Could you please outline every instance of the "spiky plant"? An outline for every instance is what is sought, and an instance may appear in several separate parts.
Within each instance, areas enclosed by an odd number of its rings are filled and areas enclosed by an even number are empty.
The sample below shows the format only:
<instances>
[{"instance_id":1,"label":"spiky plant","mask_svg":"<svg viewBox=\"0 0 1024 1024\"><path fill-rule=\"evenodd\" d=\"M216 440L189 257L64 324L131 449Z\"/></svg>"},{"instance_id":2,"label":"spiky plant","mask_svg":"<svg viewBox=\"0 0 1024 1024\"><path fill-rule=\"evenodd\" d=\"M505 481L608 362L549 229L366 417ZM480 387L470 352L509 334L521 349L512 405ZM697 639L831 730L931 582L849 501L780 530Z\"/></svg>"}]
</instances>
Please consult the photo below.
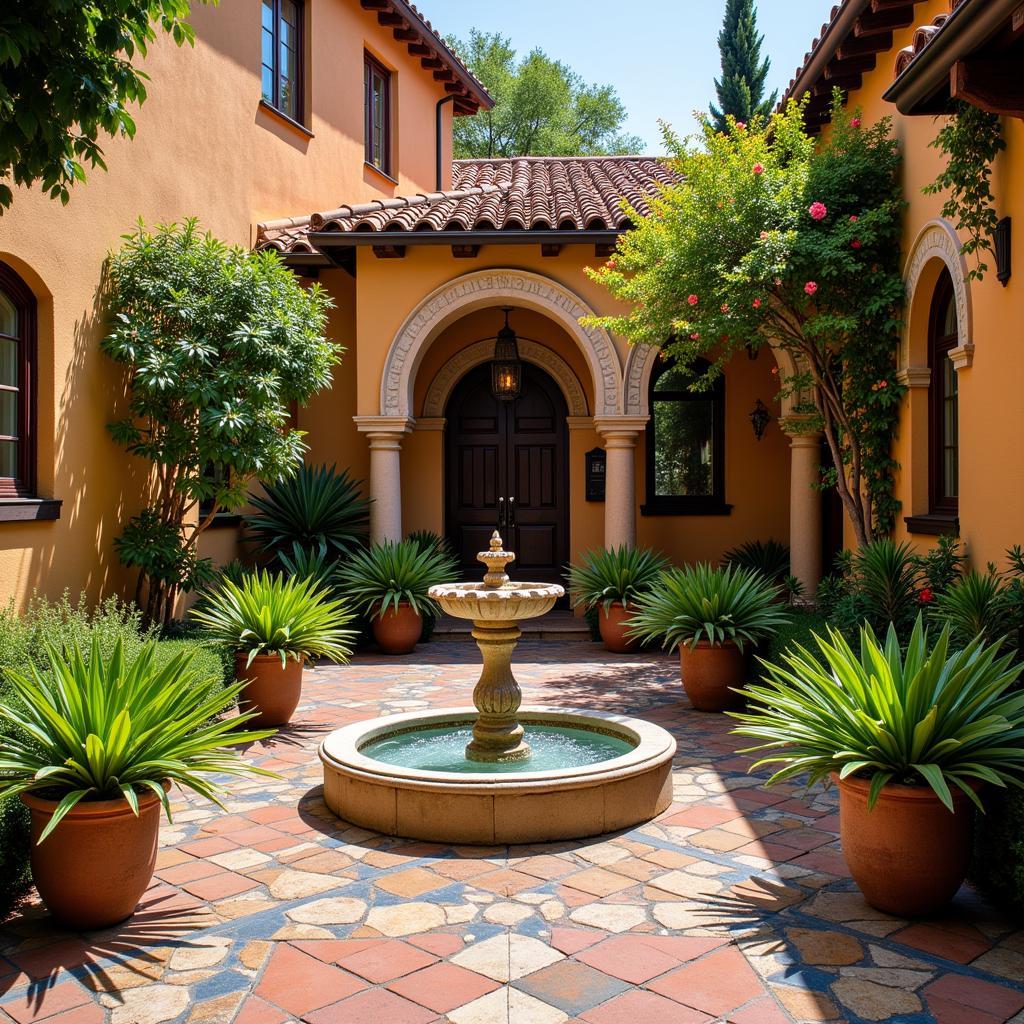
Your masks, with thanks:
<instances>
[{"instance_id":1,"label":"spiky plant","mask_svg":"<svg viewBox=\"0 0 1024 1024\"><path fill-rule=\"evenodd\" d=\"M1006 584L997 574L971 571L952 584L947 592L937 596L934 617L941 623L948 624L954 640L960 643L968 643L977 637L990 642L999 641L1011 630L1008 620L1009 602Z\"/></svg>"},{"instance_id":2,"label":"spiky plant","mask_svg":"<svg viewBox=\"0 0 1024 1024\"><path fill-rule=\"evenodd\" d=\"M354 554L343 563L338 573L339 585L355 606L373 615L383 614L390 608L398 609L399 603L406 602L420 614L438 615L439 607L427 594L431 586L454 581L457 577L457 560L449 554L435 549L422 549L413 539L398 542L386 541Z\"/></svg>"},{"instance_id":3,"label":"spiky plant","mask_svg":"<svg viewBox=\"0 0 1024 1024\"><path fill-rule=\"evenodd\" d=\"M668 563L664 556L647 548L634 548L623 545L612 549L597 549L587 552L579 565L569 565L568 578L571 598L574 607L582 605L586 609L601 607L606 613L614 602L630 607L643 594L649 590Z\"/></svg>"},{"instance_id":4,"label":"spiky plant","mask_svg":"<svg viewBox=\"0 0 1024 1024\"><path fill-rule=\"evenodd\" d=\"M773 583L782 583L790 573L790 550L788 546L774 539L766 541L757 540L748 542L729 550L723 555L722 565L757 570Z\"/></svg>"}]
</instances>

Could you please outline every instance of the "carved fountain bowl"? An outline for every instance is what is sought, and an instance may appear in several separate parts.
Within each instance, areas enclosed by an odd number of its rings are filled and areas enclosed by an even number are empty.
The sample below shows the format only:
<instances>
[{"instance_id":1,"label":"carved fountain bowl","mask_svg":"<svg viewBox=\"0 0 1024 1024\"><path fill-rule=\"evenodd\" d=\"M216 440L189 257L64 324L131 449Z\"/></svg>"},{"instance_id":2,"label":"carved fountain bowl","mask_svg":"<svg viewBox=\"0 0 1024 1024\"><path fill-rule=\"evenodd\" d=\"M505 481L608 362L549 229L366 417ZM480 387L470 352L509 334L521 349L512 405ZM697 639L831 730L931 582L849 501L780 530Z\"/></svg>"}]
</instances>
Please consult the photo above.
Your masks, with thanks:
<instances>
[{"instance_id":1,"label":"carved fountain bowl","mask_svg":"<svg viewBox=\"0 0 1024 1024\"><path fill-rule=\"evenodd\" d=\"M539 617L550 611L556 601L564 595L564 588L556 584L526 583L506 583L499 587L489 587L479 583L458 583L438 585L430 588L429 596L435 600L446 613L454 617L479 621L517 621Z\"/></svg>"}]
</instances>

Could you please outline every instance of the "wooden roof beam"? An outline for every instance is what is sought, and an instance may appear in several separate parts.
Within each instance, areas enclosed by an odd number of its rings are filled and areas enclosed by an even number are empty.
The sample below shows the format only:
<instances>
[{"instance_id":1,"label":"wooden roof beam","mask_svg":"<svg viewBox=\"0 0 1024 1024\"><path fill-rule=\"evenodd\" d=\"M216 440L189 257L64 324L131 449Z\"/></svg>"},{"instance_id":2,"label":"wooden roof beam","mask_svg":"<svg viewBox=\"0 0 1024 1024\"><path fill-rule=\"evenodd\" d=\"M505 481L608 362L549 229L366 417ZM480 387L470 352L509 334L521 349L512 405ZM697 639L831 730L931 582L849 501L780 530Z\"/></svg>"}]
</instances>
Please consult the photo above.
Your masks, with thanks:
<instances>
[{"instance_id":1,"label":"wooden roof beam","mask_svg":"<svg viewBox=\"0 0 1024 1024\"><path fill-rule=\"evenodd\" d=\"M813 97L831 97L833 89L838 88L846 92L854 91L860 88L862 84L862 76L858 73L848 75L841 75L834 78L824 78L815 84L811 91Z\"/></svg>"},{"instance_id":2,"label":"wooden roof beam","mask_svg":"<svg viewBox=\"0 0 1024 1024\"><path fill-rule=\"evenodd\" d=\"M854 27L854 36L861 37L890 32L895 29L907 27L914 22L914 3L905 3L874 13L866 13L859 17Z\"/></svg>"},{"instance_id":3,"label":"wooden roof beam","mask_svg":"<svg viewBox=\"0 0 1024 1024\"><path fill-rule=\"evenodd\" d=\"M385 27L409 27L407 21L399 14L392 11L385 10L379 12L377 16L379 24Z\"/></svg>"},{"instance_id":4,"label":"wooden roof beam","mask_svg":"<svg viewBox=\"0 0 1024 1024\"><path fill-rule=\"evenodd\" d=\"M950 70L950 90L952 99L965 101L980 109L994 114L1024 118L1024 84L1021 80L1020 67L1020 58L998 58L984 56L957 61Z\"/></svg>"},{"instance_id":5,"label":"wooden roof beam","mask_svg":"<svg viewBox=\"0 0 1024 1024\"><path fill-rule=\"evenodd\" d=\"M361 6L364 10L373 11L390 10L390 0L360 0Z\"/></svg>"},{"instance_id":6,"label":"wooden roof beam","mask_svg":"<svg viewBox=\"0 0 1024 1024\"><path fill-rule=\"evenodd\" d=\"M834 60L827 65L824 72L825 78L831 80L854 74L862 74L873 70L876 65L876 55L866 55L844 60Z\"/></svg>"},{"instance_id":7,"label":"wooden roof beam","mask_svg":"<svg viewBox=\"0 0 1024 1024\"><path fill-rule=\"evenodd\" d=\"M893 34L891 30L862 37L850 35L840 43L835 56L842 61L860 56L873 55L885 51L891 50L893 45Z\"/></svg>"}]
</instances>

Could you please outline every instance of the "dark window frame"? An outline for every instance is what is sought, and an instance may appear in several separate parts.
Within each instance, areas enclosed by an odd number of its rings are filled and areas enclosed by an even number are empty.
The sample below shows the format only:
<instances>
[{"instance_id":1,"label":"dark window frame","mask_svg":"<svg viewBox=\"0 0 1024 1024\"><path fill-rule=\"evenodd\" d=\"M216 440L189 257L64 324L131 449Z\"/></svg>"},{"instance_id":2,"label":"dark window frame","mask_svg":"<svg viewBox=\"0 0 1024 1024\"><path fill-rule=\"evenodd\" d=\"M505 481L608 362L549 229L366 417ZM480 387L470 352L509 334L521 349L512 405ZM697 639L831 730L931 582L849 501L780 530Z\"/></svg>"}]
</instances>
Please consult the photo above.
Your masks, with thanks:
<instances>
[{"instance_id":1,"label":"dark window frame","mask_svg":"<svg viewBox=\"0 0 1024 1024\"><path fill-rule=\"evenodd\" d=\"M7 264L0 262L0 288L17 309L19 323L17 336L2 335L15 341L18 345L17 387L18 391L17 434L17 477L0 477L0 498L34 497L37 483L36 468L36 438L35 423L37 396L37 330L38 322L36 297L23 279Z\"/></svg>"},{"instance_id":2,"label":"dark window frame","mask_svg":"<svg viewBox=\"0 0 1024 1024\"><path fill-rule=\"evenodd\" d=\"M945 405L944 372L950 351L959 346L959 337L955 327L952 334L942 333L944 316L950 302L956 314L956 302L951 275L945 269L937 282L930 309L928 337L928 363L931 373L929 392L929 511L931 515L954 518L958 515L958 496L945 495L943 486L945 443ZM957 453L957 476L959 476L959 422L957 397L957 435L953 446ZM952 370L955 383L957 370Z\"/></svg>"},{"instance_id":3,"label":"dark window frame","mask_svg":"<svg viewBox=\"0 0 1024 1024\"><path fill-rule=\"evenodd\" d=\"M262 101L278 113L301 126L305 126L305 29L306 19L305 0L291 0L295 6L297 23L296 27L297 45L295 53L295 72L294 77L295 99L295 113L287 111L281 101L281 50L282 0L269 0L273 10L273 49L272 84L271 97L262 92L262 69L268 66L262 61L262 10L268 0L261 0L261 93Z\"/></svg>"},{"instance_id":4,"label":"dark window frame","mask_svg":"<svg viewBox=\"0 0 1024 1024\"><path fill-rule=\"evenodd\" d=\"M364 52L364 161L386 176L391 177L392 156L392 71L386 67L376 58L368 52ZM382 146L380 155L375 152L373 124L374 120L373 83L376 75L384 84L383 95Z\"/></svg>"},{"instance_id":5,"label":"dark window frame","mask_svg":"<svg viewBox=\"0 0 1024 1024\"><path fill-rule=\"evenodd\" d=\"M649 419L645 429L646 500L641 509L641 515L725 515L730 513L732 506L725 502L725 377L719 374L710 388L702 391L676 390L659 390L658 381L674 364L674 360L659 357L651 375L648 390ZM710 397L713 403L712 416L712 493L708 495L657 495L656 490L655 449L655 398L661 401L706 401ZM696 359L693 365L696 375L703 374L712 365L705 359Z\"/></svg>"}]
</instances>

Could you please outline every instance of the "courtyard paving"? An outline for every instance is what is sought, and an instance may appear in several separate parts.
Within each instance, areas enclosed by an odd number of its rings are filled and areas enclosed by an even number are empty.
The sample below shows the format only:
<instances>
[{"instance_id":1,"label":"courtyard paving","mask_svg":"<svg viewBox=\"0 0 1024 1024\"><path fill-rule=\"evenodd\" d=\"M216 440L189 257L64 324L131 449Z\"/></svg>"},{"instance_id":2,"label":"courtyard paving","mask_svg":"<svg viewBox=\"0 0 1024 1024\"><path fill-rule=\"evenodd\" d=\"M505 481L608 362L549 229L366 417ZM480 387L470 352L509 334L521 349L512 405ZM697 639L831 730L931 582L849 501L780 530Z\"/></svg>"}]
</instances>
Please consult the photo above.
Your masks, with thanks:
<instances>
[{"instance_id":1,"label":"courtyard paving","mask_svg":"<svg viewBox=\"0 0 1024 1024\"><path fill-rule=\"evenodd\" d=\"M474 646L433 642L407 658L358 657L351 665L310 671L294 725L246 754L283 777L234 784L227 813L178 793L174 825L163 824L157 875L137 915L117 929L83 935L61 932L31 897L0 928L0 1021L58 1024L287 1024L564 1024L781 1024L790 1020L962 1024L1024 1023L1024 934L966 888L942 918L913 924L867 908L850 880L838 844L834 794L760 788L723 717L692 712L681 693L676 659L655 655L616 657L589 643L526 641L517 650L517 673L529 702L629 713L664 725L678 737L674 806L649 825L592 840L525 847L475 848L429 844L376 835L338 821L323 805L316 745L335 726L384 713L465 703L478 673Z\"/></svg>"}]
</instances>

